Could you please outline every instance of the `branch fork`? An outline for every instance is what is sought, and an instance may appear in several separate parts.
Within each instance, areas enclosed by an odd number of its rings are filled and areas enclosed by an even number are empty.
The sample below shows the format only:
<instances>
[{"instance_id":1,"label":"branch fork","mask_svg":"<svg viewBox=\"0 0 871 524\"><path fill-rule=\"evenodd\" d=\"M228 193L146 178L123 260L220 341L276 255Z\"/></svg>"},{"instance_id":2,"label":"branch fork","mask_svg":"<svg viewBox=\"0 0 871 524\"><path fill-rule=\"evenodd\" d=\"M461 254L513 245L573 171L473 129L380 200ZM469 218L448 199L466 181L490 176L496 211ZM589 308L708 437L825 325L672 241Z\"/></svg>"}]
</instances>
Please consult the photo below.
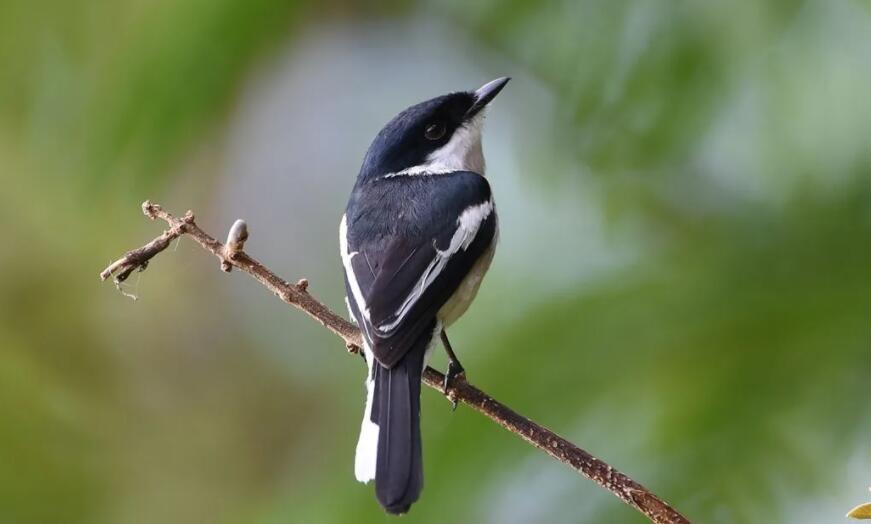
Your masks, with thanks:
<instances>
[{"instance_id":1,"label":"branch fork","mask_svg":"<svg viewBox=\"0 0 871 524\"><path fill-rule=\"evenodd\" d=\"M230 272L234 267L250 275L286 303L302 311L344 340L348 353L359 353L363 340L357 326L335 313L308 293L309 281L301 278L296 284L290 284L243 251L248 235L247 223L237 219L228 232L226 245L221 243L198 227L191 210L179 219L165 211L160 205L147 201L142 204L142 212L151 219L162 219L170 226L163 234L144 245L128 252L101 272L99 277L104 281L115 274L113 281L120 291L120 284L135 270L144 271L153 257L167 248L174 239L187 235L219 259L221 271ZM422 379L425 384L444 395L453 403L464 403L523 440L592 480L647 517L650 521L660 524L688 524L689 520L657 496L629 477L550 430L517 413L466 381L465 376L457 376L446 389L444 385L444 375L428 366L424 371Z\"/></svg>"}]
</instances>

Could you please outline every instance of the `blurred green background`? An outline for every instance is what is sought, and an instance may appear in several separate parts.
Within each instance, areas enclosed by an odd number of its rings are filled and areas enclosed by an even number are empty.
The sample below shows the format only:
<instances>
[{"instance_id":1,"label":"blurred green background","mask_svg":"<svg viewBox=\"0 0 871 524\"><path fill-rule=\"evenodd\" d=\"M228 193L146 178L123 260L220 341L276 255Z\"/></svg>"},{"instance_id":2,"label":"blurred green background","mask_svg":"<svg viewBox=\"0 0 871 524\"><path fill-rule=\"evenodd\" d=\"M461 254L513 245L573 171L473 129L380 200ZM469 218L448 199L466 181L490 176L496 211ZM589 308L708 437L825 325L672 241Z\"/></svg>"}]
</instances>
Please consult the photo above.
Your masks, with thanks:
<instances>
[{"instance_id":1,"label":"blurred green background","mask_svg":"<svg viewBox=\"0 0 871 524\"><path fill-rule=\"evenodd\" d=\"M478 300L451 335L474 384L627 472L698 522L843 522L846 510L867 498L871 468L871 5L861 0L657 2L646 0L374 3L205 0L1 0L0 5L0 385L0 523L181 523L392 522L353 476L353 454L363 403L363 366L331 335L239 273L221 274L214 259L185 239L125 285L135 303L96 278L109 261L158 234L163 226L143 219L138 204L148 197L178 214L193 208L202 227L220 237L238 216L251 224L248 251L290 280L309 277L313 294L344 313L336 228L362 156L378 129L404 106L451 90L470 89L503 74L515 78L491 109L484 140L490 177L502 216L501 246ZM599 488L475 414L423 391L426 489L406 520L414 522L644 522L641 517Z\"/></svg>"}]
</instances>

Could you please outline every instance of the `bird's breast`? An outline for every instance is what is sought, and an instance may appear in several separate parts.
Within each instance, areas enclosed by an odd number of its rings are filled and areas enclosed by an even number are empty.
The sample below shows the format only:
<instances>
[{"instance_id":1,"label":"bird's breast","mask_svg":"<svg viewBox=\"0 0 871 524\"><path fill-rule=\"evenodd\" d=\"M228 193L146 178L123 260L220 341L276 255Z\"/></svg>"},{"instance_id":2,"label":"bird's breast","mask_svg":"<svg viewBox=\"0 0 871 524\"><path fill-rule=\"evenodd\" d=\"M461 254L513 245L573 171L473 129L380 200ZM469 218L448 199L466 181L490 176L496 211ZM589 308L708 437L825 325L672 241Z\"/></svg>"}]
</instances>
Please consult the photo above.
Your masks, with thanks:
<instances>
[{"instance_id":1,"label":"bird's breast","mask_svg":"<svg viewBox=\"0 0 871 524\"><path fill-rule=\"evenodd\" d=\"M441 308L437 314L444 327L448 327L464 314L476 296L481 283L492 262L497 242L498 231L490 245L474 264L457 289L449 299Z\"/></svg>"}]
</instances>

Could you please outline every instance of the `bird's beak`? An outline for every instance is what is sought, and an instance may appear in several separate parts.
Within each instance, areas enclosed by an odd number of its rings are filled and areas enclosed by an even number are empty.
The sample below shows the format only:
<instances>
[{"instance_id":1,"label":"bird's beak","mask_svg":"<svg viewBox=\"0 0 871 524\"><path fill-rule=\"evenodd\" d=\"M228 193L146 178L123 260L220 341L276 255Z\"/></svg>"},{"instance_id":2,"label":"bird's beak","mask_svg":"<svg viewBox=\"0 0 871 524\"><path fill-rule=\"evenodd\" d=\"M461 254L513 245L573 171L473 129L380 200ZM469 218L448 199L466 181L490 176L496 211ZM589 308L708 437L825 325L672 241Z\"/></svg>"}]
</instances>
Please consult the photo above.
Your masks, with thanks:
<instances>
[{"instance_id":1,"label":"bird's beak","mask_svg":"<svg viewBox=\"0 0 871 524\"><path fill-rule=\"evenodd\" d=\"M474 92L475 101L465 115L467 120L478 113L492 101L495 97L505 86L509 81L511 77L502 77L491 81L481 87Z\"/></svg>"}]
</instances>

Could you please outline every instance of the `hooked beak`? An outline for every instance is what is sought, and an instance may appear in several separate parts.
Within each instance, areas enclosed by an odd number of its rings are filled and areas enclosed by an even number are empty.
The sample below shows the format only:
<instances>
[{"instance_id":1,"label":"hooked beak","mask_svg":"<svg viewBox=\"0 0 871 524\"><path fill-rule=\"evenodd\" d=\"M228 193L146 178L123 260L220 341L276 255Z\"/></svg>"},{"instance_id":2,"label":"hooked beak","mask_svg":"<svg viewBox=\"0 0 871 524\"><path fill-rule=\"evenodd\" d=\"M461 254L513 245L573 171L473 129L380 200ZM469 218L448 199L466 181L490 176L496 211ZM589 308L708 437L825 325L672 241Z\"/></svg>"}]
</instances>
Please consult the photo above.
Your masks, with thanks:
<instances>
[{"instance_id":1,"label":"hooked beak","mask_svg":"<svg viewBox=\"0 0 871 524\"><path fill-rule=\"evenodd\" d=\"M465 118L469 119L478 113L492 101L495 97L505 86L509 81L511 77L501 77L489 82L478 89L474 93L475 101L466 113Z\"/></svg>"}]
</instances>

